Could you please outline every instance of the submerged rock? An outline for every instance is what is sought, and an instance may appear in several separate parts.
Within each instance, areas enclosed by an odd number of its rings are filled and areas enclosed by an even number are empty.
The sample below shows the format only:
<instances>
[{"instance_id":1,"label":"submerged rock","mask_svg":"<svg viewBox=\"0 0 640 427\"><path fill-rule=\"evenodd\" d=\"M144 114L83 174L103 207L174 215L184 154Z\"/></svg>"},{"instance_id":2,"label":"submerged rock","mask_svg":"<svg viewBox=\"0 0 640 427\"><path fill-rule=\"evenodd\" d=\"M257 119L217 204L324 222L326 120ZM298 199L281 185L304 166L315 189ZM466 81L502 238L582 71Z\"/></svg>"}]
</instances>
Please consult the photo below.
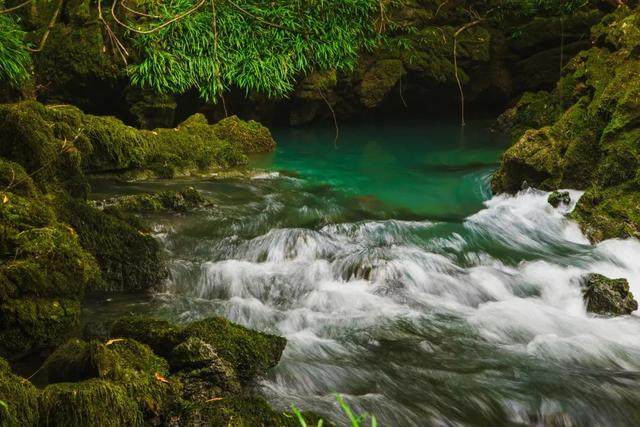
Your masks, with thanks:
<instances>
[{"instance_id":1,"label":"submerged rock","mask_svg":"<svg viewBox=\"0 0 640 427\"><path fill-rule=\"evenodd\" d=\"M625 279L611 279L599 274L591 274L584 278L584 288L583 292L585 300L587 304L587 311L598 314L605 315L627 315L638 309L638 304L629 290L629 282Z\"/></svg>"},{"instance_id":2,"label":"submerged rock","mask_svg":"<svg viewBox=\"0 0 640 427\"><path fill-rule=\"evenodd\" d=\"M571 201L570 193L567 191L554 191L549 195L548 199L548 203L555 208L557 208L561 205L568 205Z\"/></svg>"}]
</instances>

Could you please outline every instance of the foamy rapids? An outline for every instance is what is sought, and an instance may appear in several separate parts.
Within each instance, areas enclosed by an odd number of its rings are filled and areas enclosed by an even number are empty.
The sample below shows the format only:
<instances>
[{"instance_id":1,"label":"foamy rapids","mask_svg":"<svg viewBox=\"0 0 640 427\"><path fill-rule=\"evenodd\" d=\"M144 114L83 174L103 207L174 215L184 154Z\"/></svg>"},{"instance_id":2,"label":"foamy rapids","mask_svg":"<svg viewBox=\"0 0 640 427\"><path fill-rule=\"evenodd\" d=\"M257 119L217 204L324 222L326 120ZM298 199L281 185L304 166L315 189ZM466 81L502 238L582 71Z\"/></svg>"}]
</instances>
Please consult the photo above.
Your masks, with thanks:
<instances>
[{"instance_id":1,"label":"foamy rapids","mask_svg":"<svg viewBox=\"0 0 640 427\"><path fill-rule=\"evenodd\" d=\"M286 409L291 403L341 422L333 393L342 393L354 408L376 414L381 425L542 425L557 416L567 416L577 425L638 425L640 414L640 317L603 318L586 313L579 279L589 271L628 279L633 293L640 298L640 242L636 240L610 240L592 246L566 215L574 206L553 209L547 202L547 193L529 189L515 196L497 196L486 202L484 209L460 223L391 220L336 223L309 228L275 228L256 236L244 237L231 225L223 238L195 239L191 249L200 255L191 257L180 240L180 228L170 229L163 238L172 258L172 276L164 295L185 320L217 313L250 327L286 336L288 344L280 365L258 385L271 404ZM273 198L242 219L244 228L260 229L251 221L263 221L270 209L277 216L287 205ZM581 193L571 192L573 204Z\"/></svg>"}]
</instances>

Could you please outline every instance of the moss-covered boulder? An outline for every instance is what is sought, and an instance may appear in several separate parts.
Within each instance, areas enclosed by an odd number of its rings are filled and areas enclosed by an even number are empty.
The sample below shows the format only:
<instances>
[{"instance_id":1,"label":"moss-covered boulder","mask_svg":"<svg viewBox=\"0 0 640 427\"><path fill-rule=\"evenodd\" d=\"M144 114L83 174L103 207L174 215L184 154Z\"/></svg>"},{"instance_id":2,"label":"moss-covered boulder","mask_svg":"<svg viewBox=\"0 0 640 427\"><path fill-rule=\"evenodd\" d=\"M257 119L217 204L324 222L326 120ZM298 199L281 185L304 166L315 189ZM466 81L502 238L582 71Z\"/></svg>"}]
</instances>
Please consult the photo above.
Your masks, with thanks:
<instances>
[{"instance_id":1,"label":"moss-covered boulder","mask_svg":"<svg viewBox=\"0 0 640 427\"><path fill-rule=\"evenodd\" d=\"M504 155L499 169L494 176L493 185L494 192L516 192L525 184L543 189L572 188L587 190L572 215L592 241L618 237L636 237L640 235L640 196L640 183L637 172L640 165L640 84L637 31L633 25L637 22L640 11L622 6L594 27L592 33L593 47L576 55L564 68L562 77L550 99L556 99L558 107L544 108L546 95L525 95L517 108L506 115L515 137L526 126L546 125L539 129L526 131Z\"/></svg>"},{"instance_id":2,"label":"moss-covered boulder","mask_svg":"<svg viewBox=\"0 0 640 427\"><path fill-rule=\"evenodd\" d=\"M18 164L0 161L1 180L8 183L4 188L12 190L0 192L0 355L7 357L16 357L35 349L51 347L58 344L73 331L78 324L80 312L80 303L87 287L102 280L98 265L94 257L83 246L75 230L62 220L56 212L50 199L39 192L31 179Z\"/></svg>"},{"instance_id":3,"label":"moss-covered boulder","mask_svg":"<svg viewBox=\"0 0 640 427\"><path fill-rule=\"evenodd\" d=\"M168 380L169 367L167 362L153 353L150 348L133 340L125 339L117 339L103 343L95 341L89 342L74 339L61 347L48 358L42 368L50 384L44 389L41 398L41 414L51 425L142 425L145 420L154 419L167 413L170 405L178 398L181 392L180 382ZM91 403L92 398L101 401Z\"/></svg>"},{"instance_id":4,"label":"moss-covered boulder","mask_svg":"<svg viewBox=\"0 0 640 427\"><path fill-rule=\"evenodd\" d=\"M95 257L99 265L103 280L91 284L91 290L133 292L151 288L159 284L166 277L166 273L161 256L160 244L151 236L119 218L101 211L80 200L62 197L57 202L58 212L75 231L82 246Z\"/></svg>"},{"instance_id":5,"label":"moss-covered boulder","mask_svg":"<svg viewBox=\"0 0 640 427\"><path fill-rule=\"evenodd\" d=\"M111 334L115 337L129 337L149 345L157 353L167 358L172 365L176 362L179 366L185 362L181 358L173 360L172 356L177 355L173 351L180 344L191 338L197 338L211 346L218 355L229 363L235 370L241 382L245 383L276 365L280 359L286 343L284 338L251 330L219 317L210 318L188 324L184 326L174 326L167 322L135 316L118 320L113 326Z\"/></svg>"},{"instance_id":6,"label":"moss-covered boulder","mask_svg":"<svg viewBox=\"0 0 640 427\"><path fill-rule=\"evenodd\" d=\"M119 173L134 170L150 170L160 177L172 177L177 174L184 174L204 172L210 169L231 167L246 164L246 153L263 152L273 150L275 143L268 129L255 122L245 122L234 116L213 125L209 124L203 115L196 114L175 128L168 129L140 130L127 126L114 117L88 115L73 106L46 106L30 100L21 103L0 105L0 156L21 164L28 173L35 173L34 178L44 189L51 190L51 184L62 184L75 195L85 195L88 189L84 173L115 172Z\"/></svg>"},{"instance_id":7,"label":"moss-covered boulder","mask_svg":"<svg viewBox=\"0 0 640 427\"><path fill-rule=\"evenodd\" d=\"M587 307L587 311L598 314L605 315L627 315L638 309L638 304L629 290L629 282L625 279L611 279L599 274L590 274L584 278L583 285L583 292Z\"/></svg>"},{"instance_id":8,"label":"moss-covered boulder","mask_svg":"<svg viewBox=\"0 0 640 427\"><path fill-rule=\"evenodd\" d=\"M38 402L38 390L28 381L16 375L14 375L9 365L4 359L0 358L0 399L5 405L0 404L0 425L9 427L28 426L37 426L39 421Z\"/></svg>"},{"instance_id":9,"label":"moss-covered boulder","mask_svg":"<svg viewBox=\"0 0 640 427\"><path fill-rule=\"evenodd\" d=\"M373 108L379 105L399 82L406 73L402 60L397 59L378 60L370 67L364 75L359 87L360 99L363 105L368 108Z\"/></svg>"},{"instance_id":10,"label":"moss-covered boulder","mask_svg":"<svg viewBox=\"0 0 640 427\"><path fill-rule=\"evenodd\" d=\"M570 216L580 224L583 231L591 241L595 242L615 238L633 238L640 239L640 185L633 183L605 189L594 186L587 191L578 202L575 209Z\"/></svg>"},{"instance_id":11,"label":"moss-covered boulder","mask_svg":"<svg viewBox=\"0 0 640 427\"><path fill-rule=\"evenodd\" d=\"M61 185L75 195L86 196L88 187L82 166L83 155L89 154L91 148L80 127L53 119L58 113L57 108L48 108L36 102L26 101L21 103L0 105L0 156L20 164L43 191L53 190L55 185Z\"/></svg>"},{"instance_id":12,"label":"moss-covered boulder","mask_svg":"<svg viewBox=\"0 0 640 427\"><path fill-rule=\"evenodd\" d=\"M523 95L514 107L510 108L499 117L496 122L496 129L503 133L508 134L516 139L520 138L524 133L528 129L545 127L553 124L558 118L561 112L558 100L553 94L545 91L541 91L533 93L529 92Z\"/></svg>"}]
</instances>

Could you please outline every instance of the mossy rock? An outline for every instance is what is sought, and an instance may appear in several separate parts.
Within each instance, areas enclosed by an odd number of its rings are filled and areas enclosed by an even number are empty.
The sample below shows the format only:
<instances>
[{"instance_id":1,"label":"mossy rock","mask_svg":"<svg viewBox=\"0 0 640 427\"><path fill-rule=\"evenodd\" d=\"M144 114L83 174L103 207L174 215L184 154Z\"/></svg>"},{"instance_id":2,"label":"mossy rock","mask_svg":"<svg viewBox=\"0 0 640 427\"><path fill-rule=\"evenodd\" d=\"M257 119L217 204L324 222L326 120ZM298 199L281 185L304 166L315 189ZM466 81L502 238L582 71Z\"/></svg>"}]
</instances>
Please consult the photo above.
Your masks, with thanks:
<instances>
[{"instance_id":1,"label":"mossy rock","mask_svg":"<svg viewBox=\"0 0 640 427\"><path fill-rule=\"evenodd\" d=\"M520 138L526 130L534 128L539 128L551 125L556 121L561 113L561 110L557 99L553 94L543 91L534 93L528 92L523 95L515 106L503 113L496 121L496 129L509 135L516 140Z\"/></svg>"},{"instance_id":2,"label":"mossy rock","mask_svg":"<svg viewBox=\"0 0 640 427\"><path fill-rule=\"evenodd\" d=\"M30 296L25 298L15 299L5 299L0 304L0 356L7 357L17 357L32 352L37 349L44 349L54 347L62 342L79 327L80 311L80 302L75 299L55 299L37 298Z\"/></svg>"},{"instance_id":3,"label":"mossy rock","mask_svg":"<svg viewBox=\"0 0 640 427\"><path fill-rule=\"evenodd\" d=\"M211 126L201 114L196 114L175 128L170 129L140 130L127 126L114 117L89 115L72 106L45 106L31 100L14 104L0 105L0 155L21 164L27 172L33 174L36 182L45 190L50 190L60 184L74 195L86 197L89 188L84 174L111 172L120 173L136 170L152 170L157 176L170 178L178 174L204 173L212 169L240 166L247 163L246 153L266 152L274 149L275 143L268 129L256 122L245 122L233 116Z\"/></svg>"},{"instance_id":4,"label":"mossy rock","mask_svg":"<svg viewBox=\"0 0 640 427\"><path fill-rule=\"evenodd\" d=\"M547 200L552 207L557 208L561 205L567 205L571 202L571 198L568 191L553 191L549 196Z\"/></svg>"},{"instance_id":5,"label":"mossy rock","mask_svg":"<svg viewBox=\"0 0 640 427\"><path fill-rule=\"evenodd\" d=\"M130 413L121 415L135 422L164 415L181 393L181 383L168 379L169 367L167 362L154 354L148 346L129 339L116 339L103 343L95 341L89 342L73 339L61 347L48 358L42 368L46 375L49 383L55 383L46 388L44 394L45 399L50 386L56 391L55 399L66 398L64 391L93 393L94 387L105 388L104 392L111 394L117 405L123 393L133 405L128 406ZM64 422L79 422L89 416L101 416L97 411L94 415L80 413L70 414L70 418ZM67 385L60 388L54 387L59 382ZM79 383L74 386L69 383Z\"/></svg>"},{"instance_id":6,"label":"mossy rock","mask_svg":"<svg viewBox=\"0 0 640 427\"><path fill-rule=\"evenodd\" d=\"M40 88L39 99L51 103L64 103L76 105L87 111L103 111L106 105L117 105L121 98L120 94L127 81L125 67L106 49L103 28L97 17L97 8L91 7L89 0L65 2L65 7L58 22L51 30L43 50L34 55L34 73L36 81ZM45 11L42 16L47 22L41 24L40 28L45 28L48 24L52 11L48 11L55 3L47 2L40 10ZM42 32L37 31L30 34L31 41L39 42Z\"/></svg>"},{"instance_id":7,"label":"mossy rock","mask_svg":"<svg viewBox=\"0 0 640 427\"><path fill-rule=\"evenodd\" d=\"M26 197L9 192L1 194L0 217L0 354L15 357L36 349L54 346L69 335L78 324L80 312L80 302L84 295L86 288L101 281L101 274L95 258L85 250L75 230L59 220L49 198L36 194ZM26 193L33 193L32 189L28 189Z\"/></svg>"},{"instance_id":8,"label":"mossy rock","mask_svg":"<svg viewBox=\"0 0 640 427\"><path fill-rule=\"evenodd\" d=\"M272 427L299 427L300 425L294 414L286 412L274 411L263 398L238 395L225 395L221 399L208 402L191 402L177 409L173 417L177 420L179 425L201 425L204 421L207 426L224 427L230 426L241 427L267 426ZM319 419L316 415L304 413L308 425L316 425ZM323 425L329 427L332 425L325 422Z\"/></svg>"},{"instance_id":9,"label":"mossy rock","mask_svg":"<svg viewBox=\"0 0 640 427\"><path fill-rule=\"evenodd\" d=\"M242 153L263 153L271 151L275 148L276 144L268 128L255 121L245 121L241 120L236 116L230 116L213 125L213 129L215 136L221 140L225 141L233 146L241 147Z\"/></svg>"},{"instance_id":10,"label":"mossy rock","mask_svg":"<svg viewBox=\"0 0 640 427\"><path fill-rule=\"evenodd\" d=\"M601 189L595 186L589 189L577 203L575 210L571 213L571 217L579 223L582 230L593 243L612 238L635 238L640 239L640 182L606 189Z\"/></svg>"},{"instance_id":11,"label":"mossy rock","mask_svg":"<svg viewBox=\"0 0 640 427\"><path fill-rule=\"evenodd\" d=\"M6 406L0 404L0 426L7 427L33 426L38 425L39 418L38 407L38 391L30 382L25 379L13 374L10 366L4 359L0 358L0 399Z\"/></svg>"},{"instance_id":12,"label":"mossy rock","mask_svg":"<svg viewBox=\"0 0 640 427\"><path fill-rule=\"evenodd\" d=\"M602 19L601 23L593 28L594 47L584 51L572 58L563 70L563 75L552 96L561 101L563 111L550 126L528 131L516 144L505 153L501 166L494 176L493 185L495 191L515 192L525 180L530 185L545 189L568 187L587 190L570 216L578 221L584 233L594 242L612 238L640 237L640 172L640 73L640 61L637 56L637 24L640 14L639 10L620 7L612 14ZM522 103L528 102L524 96Z\"/></svg>"},{"instance_id":13,"label":"mossy rock","mask_svg":"<svg viewBox=\"0 0 640 427\"><path fill-rule=\"evenodd\" d=\"M60 383L47 386L42 392L39 399L40 425L73 427L78 426L105 426L109 427L132 426L142 426L144 422L144 417L136 401L132 399L123 385L100 379L93 379L78 383Z\"/></svg>"},{"instance_id":14,"label":"mossy rock","mask_svg":"<svg viewBox=\"0 0 640 427\"><path fill-rule=\"evenodd\" d=\"M216 353L230 364L235 370L241 382L245 383L251 380L256 376L277 365L286 344L286 339L276 336L251 330L219 317L210 318L188 324L184 326L174 326L165 321L150 319L138 316L120 319L114 323L111 334L115 337L129 337L149 345L157 353L166 357L173 366L172 356L174 348L190 338L197 338L212 346Z\"/></svg>"},{"instance_id":15,"label":"mossy rock","mask_svg":"<svg viewBox=\"0 0 640 427\"><path fill-rule=\"evenodd\" d=\"M364 75L360 84L359 91L361 103L367 108L374 108L384 101L391 90L395 88L406 72L402 61L398 59L383 59L375 62L367 71Z\"/></svg>"},{"instance_id":16,"label":"mossy rock","mask_svg":"<svg viewBox=\"0 0 640 427\"><path fill-rule=\"evenodd\" d=\"M32 179L20 164L0 158L0 186L3 190L3 193L10 192L27 197L36 197L39 193Z\"/></svg>"},{"instance_id":17,"label":"mossy rock","mask_svg":"<svg viewBox=\"0 0 640 427\"><path fill-rule=\"evenodd\" d=\"M283 338L254 331L219 317L215 317L188 324L183 332L190 337L195 336L210 344L216 349L217 353L232 364L236 370L241 381L248 381L276 365L280 359L287 341Z\"/></svg>"},{"instance_id":18,"label":"mossy rock","mask_svg":"<svg viewBox=\"0 0 640 427\"><path fill-rule=\"evenodd\" d=\"M85 249L94 256L99 265L103 280L92 284L92 290L133 292L148 289L157 285L166 277L166 271L163 265L159 243L153 237L138 230L128 223L90 206L85 201L62 197L57 202L58 212L76 231L80 242Z\"/></svg>"},{"instance_id":19,"label":"mossy rock","mask_svg":"<svg viewBox=\"0 0 640 427\"><path fill-rule=\"evenodd\" d=\"M628 315L638 309L638 304L629 290L629 282L625 279L611 279L599 274L590 274L584 278L584 288L583 292L587 307L587 311L598 314L605 315Z\"/></svg>"},{"instance_id":20,"label":"mossy rock","mask_svg":"<svg viewBox=\"0 0 640 427\"><path fill-rule=\"evenodd\" d=\"M544 189L551 189L558 186L560 180L561 162L561 144L554 136L550 128L542 128L544 129L527 131L521 139L504 153L499 171L495 174L492 183L493 191L497 193L502 192L514 193L528 186Z\"/></svg>"},{"instance_id":21,"label":"mossy rock","mask_svg":"<svg viewBox=\"0 0 640 427\"><path fill-rule=\"evenodd\" d=\"M93 202L92 205L108 213L124 212L133 213L154 213L171 211L178 212L183 212L200 207L206 204L206 200L202 193L192 187L187 187L181 191L165 191L152 194L146 194L132 195L116 197L100 201Z\"/></svg>"},{"instance_id":22,"label":"mossy rock","mask_svg":"<svg viewBox=\"0 0 640 427\"><path fill-rule=\"evenodd\" d=\"M40 188L45 191L55 189L58 184L76 196L85 197L89 188L82 165L82 159L92 148L78 127L69 124L52 121L52 115L56 115L56 109L52 109L33 101L26 101L14 104L0 104L0 156L20 164Z\"/></svg>"}]
</instances>

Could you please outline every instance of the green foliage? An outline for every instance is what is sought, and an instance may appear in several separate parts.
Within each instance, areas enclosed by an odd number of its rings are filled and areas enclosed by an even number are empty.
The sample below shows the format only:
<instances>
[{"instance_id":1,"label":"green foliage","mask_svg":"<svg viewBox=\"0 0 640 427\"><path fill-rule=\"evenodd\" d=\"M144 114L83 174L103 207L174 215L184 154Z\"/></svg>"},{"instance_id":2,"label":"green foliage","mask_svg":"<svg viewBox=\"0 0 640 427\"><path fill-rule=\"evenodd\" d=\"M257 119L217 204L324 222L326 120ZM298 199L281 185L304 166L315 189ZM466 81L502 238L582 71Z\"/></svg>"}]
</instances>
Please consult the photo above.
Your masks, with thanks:
<instances>
[{"instance_id":1,"label":"green foliage","mask_svg":"<svg viewBox=\"0 0 640 427\"><path fill-rule=\"evenodd\" d=\"M28 78L31 65L31 59L24 42L24 38L26 34L17 24L12 16L0 14L0 82L7 82L12 86L19 86L22 82ZM0 0L0 9L4 5Z\"/></svg>"},{"instance_id":2,"label":"green foliage","mask_svg":"<svg viewBox=\"0 0 640 427\"><path fill-rule=\"evenodd\" d=\"M370 420L369 425L372 427L377 427L377 421L376 417L368 413L358 414L354 413L350 406L349 406L341 395L336 394L336 399L340 407L348 418L351 427L364 427L367 420ZM291 409L300 427L314 426L305 419L305 415L294 405L292 405ZM324 421L321 419L316 422L315 427L321 427L324 425Z\"/></svg>"},{"instance_id":3,"label":"green foliage","mask_svg":"<svg viewBox=\"0 0 640 427\"><path fill-rule=\"evenodd\" d=\"M354 67L360 49L374 46L379 36L372 25L379 7L378 2L373 0L284 0L276 2L261 0L231 2L180 0L170 3L148 3L145 12L161 16L162 20L130 21L128 25L150 33L146 34L134 34L135 45L143 53L141 62L130 67L132 81L144 87L152 88L161 93L181 93L195 88L204 99L214 100L225 90L233 86L248 91L257 91L273 96L283 96L293 89L295 79L299 74L314 69L350 69ZM190 10L200 4L196 11L156 31L159 23Z\"/></svg>"}]
</instances>

